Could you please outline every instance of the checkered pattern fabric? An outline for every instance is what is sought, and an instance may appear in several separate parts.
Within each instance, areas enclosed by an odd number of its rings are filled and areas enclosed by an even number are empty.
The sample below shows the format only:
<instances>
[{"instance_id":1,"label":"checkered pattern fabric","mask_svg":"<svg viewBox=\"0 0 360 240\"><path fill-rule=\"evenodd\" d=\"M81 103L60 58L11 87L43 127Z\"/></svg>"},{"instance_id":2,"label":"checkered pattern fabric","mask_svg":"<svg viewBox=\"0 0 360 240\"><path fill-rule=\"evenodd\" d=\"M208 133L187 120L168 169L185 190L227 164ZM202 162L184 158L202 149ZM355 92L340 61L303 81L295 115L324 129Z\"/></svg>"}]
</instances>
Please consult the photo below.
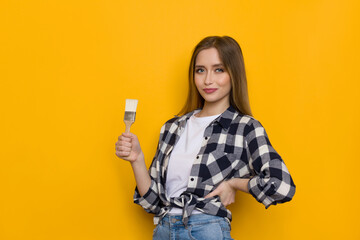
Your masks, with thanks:
<instances>
[{"instance_id":1,"label":"checkered pattern fabric","mask_svg":"<svg viewBox=\"0 0 360 240\"><path fill-rule=\"evenodd\" d=\"M201 149L194 161L188 181L187 189L180 197L172 198L167 197L165 189L166 174L169 158L173 148L183 131L187 121L194 112L189 113L180 117L176 117L168 121L162 126L157 150L149 170L151 178L151 185L147 193L141 197L135 188L134 202L140 205L148 212L155 214L154 223L167 214L171 207L178 207L183 209L183 221L185 225L193 209L212 215L224 217L231 221L231 212L222 204L218 196L205 199L206 195L215 189L222 181L234 178L250 178L248 188L253 197L267 208L271 205L290 201L295 193L295 186L287 168L280 156L271 145L265 130L259 121L250 116L241 114L230 106L226 111L213 121L209 125L205 130Z\"/></svg>"}]
</instances>

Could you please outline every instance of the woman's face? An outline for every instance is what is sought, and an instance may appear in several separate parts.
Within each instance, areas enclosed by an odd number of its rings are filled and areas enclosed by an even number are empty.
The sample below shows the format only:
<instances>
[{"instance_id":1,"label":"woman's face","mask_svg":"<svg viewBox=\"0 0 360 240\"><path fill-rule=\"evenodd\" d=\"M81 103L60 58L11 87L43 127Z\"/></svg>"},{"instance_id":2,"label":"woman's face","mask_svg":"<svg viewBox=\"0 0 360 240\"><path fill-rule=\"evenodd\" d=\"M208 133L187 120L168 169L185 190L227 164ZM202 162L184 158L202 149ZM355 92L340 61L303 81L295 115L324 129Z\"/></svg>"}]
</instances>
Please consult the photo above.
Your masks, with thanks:
<instances>
[{"instance_id":1,"label":"woman's face","mask_svg":"<svg viewBox=\"0 0 360 240\"><path fill-rule=\"evenodd\" d=\"M216 48L208 48L210 49L205 49L199 52L196 58L195 63L195 69L194 78L195 84L200 94L205 100L205 105L224 105L228 106L230 101L231 82L229 73L225 70L224 66L219 57L219 54Z\"/></svg>"}]
</instances>

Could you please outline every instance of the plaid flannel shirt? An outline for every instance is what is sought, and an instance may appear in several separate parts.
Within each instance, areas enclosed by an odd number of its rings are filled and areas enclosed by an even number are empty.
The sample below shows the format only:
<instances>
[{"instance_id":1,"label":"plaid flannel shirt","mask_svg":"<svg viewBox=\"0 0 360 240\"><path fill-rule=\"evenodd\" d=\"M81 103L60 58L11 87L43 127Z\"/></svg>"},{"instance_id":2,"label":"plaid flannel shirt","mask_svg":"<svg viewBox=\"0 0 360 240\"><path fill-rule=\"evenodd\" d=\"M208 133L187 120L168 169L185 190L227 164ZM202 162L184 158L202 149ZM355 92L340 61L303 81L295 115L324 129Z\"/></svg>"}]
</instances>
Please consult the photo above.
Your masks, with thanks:
<instances>
[{"instance_id":1,"label":"plaid flannel shirt","mask_svg":"<svg viewBox=\"0 0 360 240\"><path fill-rule=\"evenodd\" d=\"M221 202L219 196L204 199L206 195L215 189L222 181L234 178L250 178L248 188L253 197L267 208L271 205L290 201L295 193L295 186L287 168L282 159L272 146L264 129L260 122L250 116L241 114L231 106L213 121L209 125L205 130L200 151L194 160L191 170L186 191L180 197L169 198L165 192L166 175L169 158L173 148L183 131L187 121L194 112L168 120L161 128L157 151L149 169L151 184L149 190L141 197L136 187L133 202L142 206L147 212L155 214L154 220L155 224L170 211L171 207L178 207L183 209L183 221L186 226L188 219L193 209L212 215L224 217L231 221L231 213Z\"/></svg>"}]
</instances>

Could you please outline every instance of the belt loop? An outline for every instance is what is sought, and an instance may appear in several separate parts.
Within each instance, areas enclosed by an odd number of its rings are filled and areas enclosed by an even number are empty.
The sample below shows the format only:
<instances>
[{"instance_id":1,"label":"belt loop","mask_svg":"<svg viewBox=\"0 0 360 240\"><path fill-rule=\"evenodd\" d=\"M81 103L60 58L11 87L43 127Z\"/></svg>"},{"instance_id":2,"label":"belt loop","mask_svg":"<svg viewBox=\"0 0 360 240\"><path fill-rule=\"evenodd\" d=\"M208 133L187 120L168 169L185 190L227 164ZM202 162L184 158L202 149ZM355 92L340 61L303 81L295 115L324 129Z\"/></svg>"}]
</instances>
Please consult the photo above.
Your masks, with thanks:
<instances>
[{"instance_id":1,"label":"belt loop","mask_svg":"<svg viewBox=\"0 0 360 240\"><path fill-rule=\"evenodd\" d=\"M228 223L231 231L231 224L230 220L226 217L225 216L225 219Z\"/></svg>"},{"instance_id":2,"label":"belt loop","mask_svg":"<svg viewBox=\"0 0 360 240\"><path fill-rule=\"evenodd\" d=\"M157 216L154 216L153 219L154 225L160 224L159 223L161 219Z\"/></svg>"}]
</instances>

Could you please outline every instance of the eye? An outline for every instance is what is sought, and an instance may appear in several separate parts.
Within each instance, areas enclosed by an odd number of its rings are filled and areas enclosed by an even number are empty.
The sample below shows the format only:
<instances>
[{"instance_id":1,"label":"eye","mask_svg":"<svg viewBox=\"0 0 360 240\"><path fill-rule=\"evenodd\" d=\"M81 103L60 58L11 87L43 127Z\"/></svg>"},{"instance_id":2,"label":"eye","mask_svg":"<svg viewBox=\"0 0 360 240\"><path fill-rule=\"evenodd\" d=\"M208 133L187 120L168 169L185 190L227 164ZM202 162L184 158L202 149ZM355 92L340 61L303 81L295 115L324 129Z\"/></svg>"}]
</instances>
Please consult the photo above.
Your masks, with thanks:
<instances>
[{"instance_id":1,"label":"eye","mask_svg":"<svg viewBox=\"0 0 360 240\"><path fill-rule=\"evenodd\" d=\"M217 72L224 72L224 69L222 68L218 68L214 71Z\"/></svg>"},{"instance_id":2,"label":"eye","mask_svg":"<svg viewBox=\"0 0 360 240\"><path fill-rule=\"evenodd\" d=\"M204 69L200 68L199 68L195 70L196 73L200 73L204 72Z\"/></svg>"}]
</instances>

